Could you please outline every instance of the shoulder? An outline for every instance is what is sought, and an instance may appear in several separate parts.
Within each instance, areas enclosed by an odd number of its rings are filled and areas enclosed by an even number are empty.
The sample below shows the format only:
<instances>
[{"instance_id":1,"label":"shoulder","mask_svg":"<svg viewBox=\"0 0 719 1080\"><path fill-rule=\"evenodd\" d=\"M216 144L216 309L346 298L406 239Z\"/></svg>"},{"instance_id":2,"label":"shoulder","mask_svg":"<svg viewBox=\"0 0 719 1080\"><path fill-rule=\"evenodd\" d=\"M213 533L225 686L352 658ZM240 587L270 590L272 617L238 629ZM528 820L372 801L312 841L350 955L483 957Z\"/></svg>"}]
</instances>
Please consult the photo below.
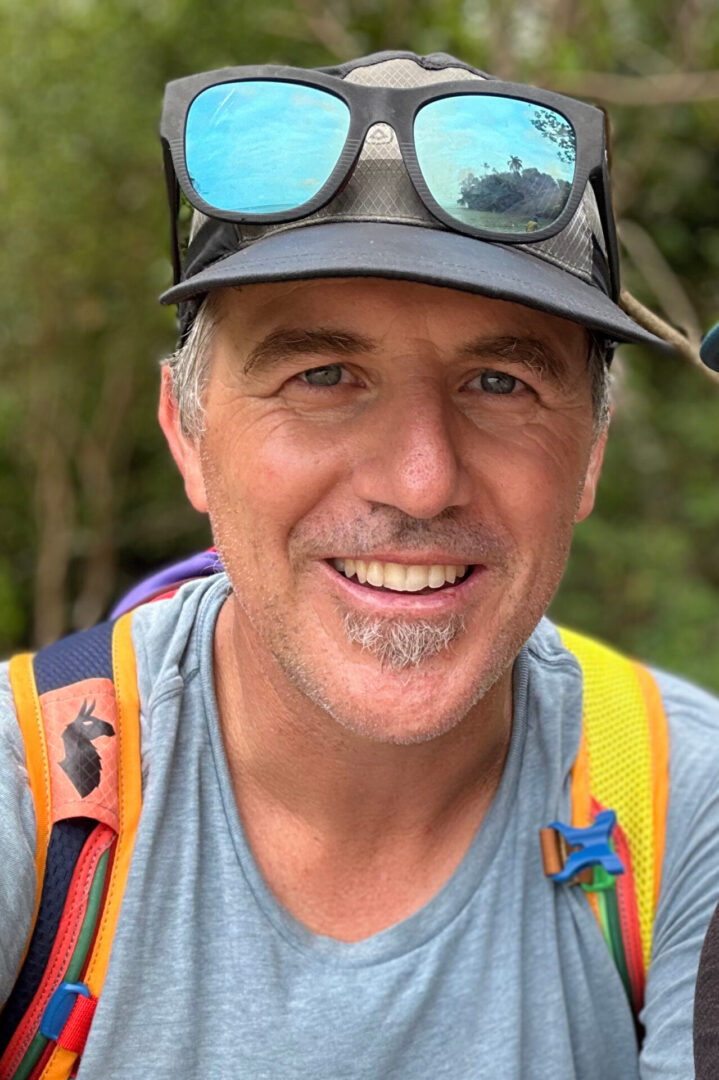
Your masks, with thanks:
<instances>
[{"instance_id":1,"label":"shoulder","mask_svg":"<svg viewBox=\"0 0 719 1080\"><path fill-rule=\"evenodd\" d=\"M713 694L683 678L654 668L649 668L659 688L668 722L671 754L676 767L685 759L692 762L693 766L700 767L702 759L708 754L715 764L719 761L719 698Z\"/></svg>"},{"instance_id":2,"label":"shoulder","mask_svg":"<svg viewBox=\"0 0 719 1080\"><path fill-rule=\"evenodd\" d=\"M189 582L181 587L173 597L141 606L133 614L132 637L137 659L138 680L143 713L148 716L154 702L190 680L199 668L202 651L211 648L216 617L229 591L229 584L225 573Z\"/></svg>"},{"instance_id":3,"label":"shoulder","mask_svg":"<svg viewBox=\"0 0 719 1080\"><path fill-rule=\"evenodd\" d=\"M710 847L719 866L719 848L713 834L719 838L719 698L684 679L662 671L651 669L659 688L667 720L669 740L669 795L666 832L665 873L678 871L689 853L709 855Z\"/></svg>"},{"instance_id":4,"label":"shoulder","mask_svg":"<svg viewBox=\"0 0 719 1080\"><path fill-rule=\"evenodd\" d=\"M712 803L715 786L719 797L719 698L685 679L644 664L653 677L659 692L667 722L669 750L669 773L670 791L668 829L685 821L704 796ZM582 665L589 661L590 692L606 695L607 709L622 708L622 695L614 696L614 676L611 666L605 668L600 679L597 673L603 669L593 661L591 652L583 657L582 664L567 646L578 647L578 654L583 655L582 643L544 618L526 644L526 653L537 684L557 703L562 702L580 724L582 711L582 701L586 696L585 674ZM611 729L618 738L622 731L615 722L608 718ZM607 643L604 647L621 657L620 652ZM583 642L592 646L591 634Z\"/></svg>"},{"instance_id":5,"label":"shoulder","mask_svg":"<svg viewBox=\"0 0 719 1080\"><path fill-rule=\"evenodd\" d=\"M687 762L697 765L708 756L707 768L719 760L719 697L681 677L661 670L640 660L650 672L660 692L669 730L671 758L676 771ZM558 675L583 679L581 665L562 639L565 632L544 617L527 643L527 651L531 661L545 670L554 670ZM600 643L613 652L622 654L609 643ZM591 635L586 635L586 641L592 642Z\"/></svg>"}]
</instances>

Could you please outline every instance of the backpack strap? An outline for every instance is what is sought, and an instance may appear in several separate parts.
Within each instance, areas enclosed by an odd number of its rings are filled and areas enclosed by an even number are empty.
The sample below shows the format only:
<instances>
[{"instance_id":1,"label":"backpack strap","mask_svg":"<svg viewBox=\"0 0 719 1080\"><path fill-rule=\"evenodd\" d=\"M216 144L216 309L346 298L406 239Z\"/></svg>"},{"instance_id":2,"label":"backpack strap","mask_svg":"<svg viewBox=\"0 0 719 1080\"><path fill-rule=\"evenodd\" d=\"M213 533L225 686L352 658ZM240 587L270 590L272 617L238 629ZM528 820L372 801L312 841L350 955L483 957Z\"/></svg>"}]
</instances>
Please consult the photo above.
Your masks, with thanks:
<instances>
[{"instance_id":1,"label":"backpack strap","mask_svg":"<svg viewBox=\"0 0 719 1080\"><path fill-rule=\"evenodd\" d=\"M579 750L572 771L572 827L583 831L598 823L599 817L611 810L617 819L610 824L612 850L621 861L623 872L607 871L608 860L595 862L592 881L582 881L637 1014L643 1005L645 980L651 956L654 919L660 886L668 799L668 727L657 682L644 666L585 636L561 629L562 642L580 663L583 677L583 727Z\"/></svg>"},{"instance_id":2,"label":"backpack strap","mask_svg":"<svg viewBox=\"0 0 719 1080\"><path fill-rule=\"evenodd\" d=\"M10 678L26 750L27 769L37 817L37 891L32 931L13 991L0 1016L0 1080L62 1080L69 1076L83 1047L103 982L126 881L141 804L139 705L130 615L68 637L33 656L18 656L11 661Z\"/></svg>"}]
</instances>

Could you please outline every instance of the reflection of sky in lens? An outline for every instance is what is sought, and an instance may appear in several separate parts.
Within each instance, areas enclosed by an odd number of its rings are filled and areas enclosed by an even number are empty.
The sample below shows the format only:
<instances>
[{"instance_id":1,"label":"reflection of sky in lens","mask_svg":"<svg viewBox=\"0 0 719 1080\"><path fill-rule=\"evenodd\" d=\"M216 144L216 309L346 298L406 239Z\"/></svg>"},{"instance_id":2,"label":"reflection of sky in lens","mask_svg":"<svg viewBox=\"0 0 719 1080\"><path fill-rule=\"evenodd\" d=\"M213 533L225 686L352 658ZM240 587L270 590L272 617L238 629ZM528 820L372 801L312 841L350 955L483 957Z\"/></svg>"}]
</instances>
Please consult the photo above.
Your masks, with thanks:
<instances>
[{"instance_id":1,"label":"reflection of sky in lens","mask_svg":"<svg viewBox=\"0 0 719 1080\"><path fill-rule=\"evenodd\" d=\"M297 84L260 80L223 84L209 88L197 96L189 111L186 128L186 162L193 186L206 201L218 209L252 213L270 213L298 207L314 196L328 179L341 153L349 127L349 110L343 101L322 90Z\"/></svg>"},{"instance_id":2,"label":"reflection of sky in lens","mask_svg":"<svg viewBox=\"0 0 719 1080\"><path fill-rule=\"evenodd\" d=\"M523 169L535 168L558 180L572 181L575 166L561 159L559 145L536 129L531 122L532 116L555 117L563 125L568 123L560 114L519 100L488 95L477 96L463 95L432 102L420 110L415 121L415 142L418 160L428 186L440 204L448 205L456 203L462 181L470 172L480 177L491 171L507 172L509 159L515 157L521 159Z\"/></svg>"}]
</instances>

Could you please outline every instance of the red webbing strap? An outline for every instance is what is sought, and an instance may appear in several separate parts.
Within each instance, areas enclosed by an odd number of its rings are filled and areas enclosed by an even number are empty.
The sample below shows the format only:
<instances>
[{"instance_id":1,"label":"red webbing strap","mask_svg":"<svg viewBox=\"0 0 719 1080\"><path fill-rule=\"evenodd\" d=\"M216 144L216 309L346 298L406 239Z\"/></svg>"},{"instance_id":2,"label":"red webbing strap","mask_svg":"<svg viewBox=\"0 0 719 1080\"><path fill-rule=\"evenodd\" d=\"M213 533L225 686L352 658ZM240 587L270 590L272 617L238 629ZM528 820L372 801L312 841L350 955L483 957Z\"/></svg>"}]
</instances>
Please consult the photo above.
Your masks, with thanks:
<instances>
[{"instance_id":1,"label":"red webbing strap","mask_svg":"<svg viewBox=\"0 0 719 1080\"><path fill-rule=\"evenodd\" d=\"M70 965L84 961L82 955L75 959L81 946L81 937L87 916L91 888L96 877L98 865L113 841L115 833L107 826L98 824L88 838L75 866L62 915L40 984L25 1014L15 1030L0 1060L0 1080L13 1077L25 1058L40 1028L46 1010L55 991L67 977Z\"/></svg>"},{"instance_id":2,"label":"red webbing strap","mask_svg":"<svg viewBox=\"0 0 719 1080\"><path fill-rule=\"evenodd\" d=\"M97 999L78 995L75 1004L61 1033L57 1043L59 1047L79 1055L83 1052L97 1005Z\"/></svg>"}]
</instances>

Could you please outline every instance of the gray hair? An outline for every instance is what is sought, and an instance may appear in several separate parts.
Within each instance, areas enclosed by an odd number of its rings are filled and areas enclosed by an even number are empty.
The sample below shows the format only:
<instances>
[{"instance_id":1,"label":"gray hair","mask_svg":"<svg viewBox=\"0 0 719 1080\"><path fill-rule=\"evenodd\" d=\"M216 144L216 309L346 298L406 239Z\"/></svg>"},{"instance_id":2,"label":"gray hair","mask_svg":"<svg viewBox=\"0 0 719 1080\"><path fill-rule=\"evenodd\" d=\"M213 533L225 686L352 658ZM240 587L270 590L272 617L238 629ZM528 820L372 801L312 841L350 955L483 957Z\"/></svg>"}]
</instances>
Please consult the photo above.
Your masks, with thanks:
<instances>
[{"instance_id":1,"label":"gray hair","mask_svg":"<svg viewBox=\"0 0 719 1080\"><path fill-rule=\"evenodd\" d=\"M219 292L208 293L201 306L186 339L171 356L163 361L163 366L167 366L171 372L173 392L178 406L182 431L189 439L198 440L204 432L204 410L203 399L208 377L216 330L220 319Z\"/></svg>"},{"instance_id":2,"label":"gray hair","mask_svg":"<svg viewBox=\"0 0 719 1080\"><path fill-rule=\"evenodd\" d=\"M187 437L197 441L204 431L204 415L203 398L208 376L216 329L220 318L219 291L213 291L205 298L185 342L164 362L171 372L174 395L178 405L182 430ZM607 364L608 343L601 334L590 331L587 361L591 379L591 390L595 437L603 431L609 421L611 377Z\"/></svg>"},{"instance_id":3,"label":"gray hair","mask_svg":"<svg viewBox=\"0 0 719 1080\"><path fill-rule=\"evenodd\" d=\"M604 430L609 422L612 399L612 375L608 364L613 347L604 336L594 331L589 331L589 348L587 362L590 373L592 408L593 412L593 424L595 439Z\"/></svg>"}]
</instances>

